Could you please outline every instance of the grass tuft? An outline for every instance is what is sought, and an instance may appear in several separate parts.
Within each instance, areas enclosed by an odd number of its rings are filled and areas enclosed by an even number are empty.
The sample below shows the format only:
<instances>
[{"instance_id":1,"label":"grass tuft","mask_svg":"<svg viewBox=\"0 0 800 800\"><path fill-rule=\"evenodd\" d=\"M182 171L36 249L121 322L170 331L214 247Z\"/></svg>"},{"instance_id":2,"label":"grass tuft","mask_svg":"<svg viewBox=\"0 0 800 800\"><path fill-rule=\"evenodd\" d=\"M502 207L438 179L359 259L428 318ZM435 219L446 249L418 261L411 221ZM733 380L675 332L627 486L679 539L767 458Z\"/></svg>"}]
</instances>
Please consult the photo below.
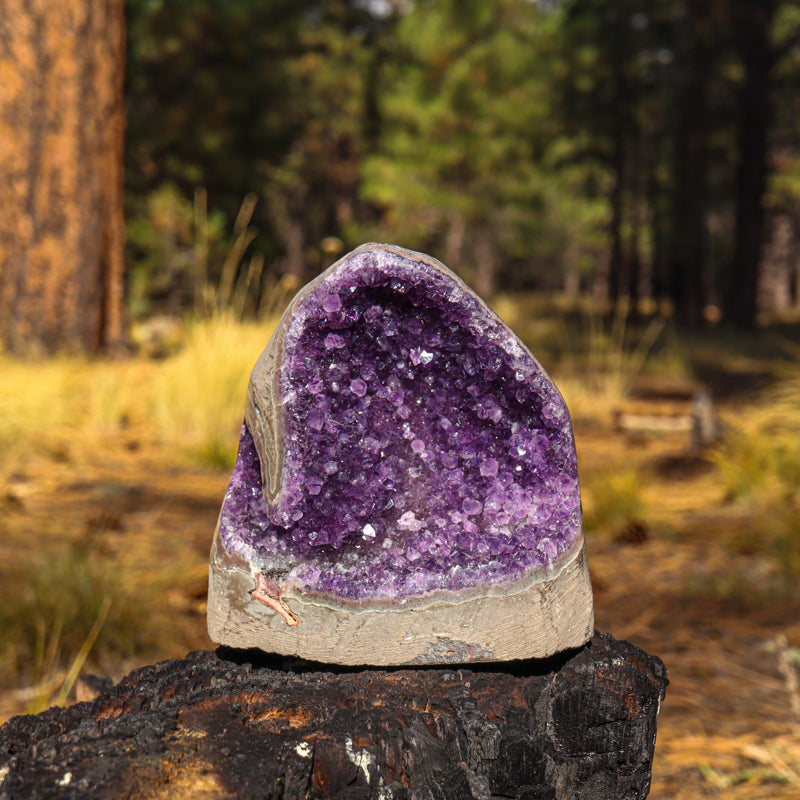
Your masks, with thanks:
<instances>
[{"instance_id":1,"label":"grass tuft","mask_svg":"<svg viewBox=\"0 0 800 800\"><path fill-rule=\"evenodd\" d=\"M260 323L241 323L231 314L218 314L189 323L182 348L161 361L138 359L126 362L89 361L64 356L41 362L26 362L0 355L0 370L5 378L0 387L0 446L6 455L0 470L0 479L19 470L33 451L68 456L81 442L90 448L108 435L136 428L138 435L165 442L202 465L219 469L231 467L244 410L244 401L249 373L277 323L276 316Z\"/></svg>"},{"instance_id":2,"label":"grass tuft","mask_svg":"<svg viewBox=\"0 0 800 800\"><path fill-rule=\"evenodd\" d=\"M761 396L755 405L740 414L735 421L729 419L727 436L710 455L725 489L727 501L766 506L788 506L800 510L800 367L784 371L777 383Z\"/></svg>"},{"instance_id":3,"label":"grass tuft","mask_svg":"<svg viewBox=\"0 0 800 800\"><path fill-rule=\"evenodd\" d=\"M646 517L647 507L640 474L636 470L628 469L619 471L610 471L589 475L585 482L585 490L588 495L585 522L587 530L597 532L604 531L619 534L635 526L640 526Z\"/></svg>"},{"instance_id":4,"label":"grass tuft","mask_svg":"<svg viewBox=\"0 0 800 800\"><path fill-rule=\"evenodd\" d=\"M198 320L190 326L185 346L180 352L160 365L152 389L152 417L163 439L177 446L199 463L217 469L229 469L233 465L236 443L244 415L244 402L249 374L275 326L275 319L267 323L240 323L231 315L219 314L207 320Z\"/></svg>"},{"instance_id":5,"label":"grass tuft","mask_svg":"<svg viewBox=\"0 0 800 800\"><path fill-rule=\"evenodd\" d=\"M159 619L155 626L153 616L159 617L158 598L166 580L159 581L150 570L143 576L109 559L88 537L30 557L16 574L6 574L1 577L6 588L4 602L0 608L0 639L5 642L0 666L5 677L21 678L29 684L41 686L48 700L54 696L60 671L69 664L73 666L60 686L58 696L65 695L78 675L70 677L75 670L80 668L94 648L100 660L126 658L155 651L169 624L167 619Z\"/></svg>"}]
</instances>

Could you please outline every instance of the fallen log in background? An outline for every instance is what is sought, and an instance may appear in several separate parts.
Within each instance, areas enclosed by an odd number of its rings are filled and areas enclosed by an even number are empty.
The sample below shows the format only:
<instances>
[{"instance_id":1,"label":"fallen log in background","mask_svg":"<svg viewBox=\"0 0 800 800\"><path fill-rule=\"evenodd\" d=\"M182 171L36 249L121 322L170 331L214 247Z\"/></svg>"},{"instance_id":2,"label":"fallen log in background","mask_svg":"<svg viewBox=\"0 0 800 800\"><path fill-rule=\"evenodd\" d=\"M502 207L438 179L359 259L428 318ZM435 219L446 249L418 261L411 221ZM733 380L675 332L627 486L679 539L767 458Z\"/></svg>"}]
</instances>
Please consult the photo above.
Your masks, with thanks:
<instances>
[{"instance_id":1,"label":"fallen log in background","mask_svg":"<svg viewBox=\"0 0 800 800\"><path fill-rule=\"evenodd\" d=\"M340 800L422 800L516 798L527 800L645 798L649 790L658 709L667 683L663 662L630 644L596 633L589 645L561 661L474 665L465 668L320 672L295 663L293 670L267 668L264 654L204 651L137 670L92 702L13 719L0 729L0 798L218 798L336 798Z\"/></svg>"}]
</instances>

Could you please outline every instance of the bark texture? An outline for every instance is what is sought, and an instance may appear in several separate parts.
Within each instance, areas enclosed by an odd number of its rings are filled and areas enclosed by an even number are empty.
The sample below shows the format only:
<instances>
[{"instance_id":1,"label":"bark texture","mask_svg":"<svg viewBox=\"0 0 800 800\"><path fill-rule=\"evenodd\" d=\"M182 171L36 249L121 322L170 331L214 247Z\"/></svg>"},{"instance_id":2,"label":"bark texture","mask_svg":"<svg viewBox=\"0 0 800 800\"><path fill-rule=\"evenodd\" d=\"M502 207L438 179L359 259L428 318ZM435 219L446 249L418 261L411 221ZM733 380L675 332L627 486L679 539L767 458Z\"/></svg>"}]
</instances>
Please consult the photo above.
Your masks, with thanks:
<instances>
[{"instance_id":1,"label":"bark texture","mask_svg":"<svg viewBox=\"0 0 800 800\"><path fill-rule=\"evenodd\" d=\"M123 205L124 79L125 41L123 0L5 0L0 18L0 275L0 342L12 351L24 354L68 349L92 352L119 347L122 340L124 229Z\"/></svg>"},{"instance_id":2,"label":"bark texture","mask_svg":"<svg viewBox=\"0 0 800 800\"><path fill-rule=\"evenodd\" d=\"M658 709L667 683L664 664L631 645L597 633L589 645L559 662L517 662L485 668L316 672L314 665L272 661L248 651L200 652L138 670L92 702L10 720L0 731L0 798L218 798L459 799L645 798L649 790Z\"/></svg>"}]
</instances>

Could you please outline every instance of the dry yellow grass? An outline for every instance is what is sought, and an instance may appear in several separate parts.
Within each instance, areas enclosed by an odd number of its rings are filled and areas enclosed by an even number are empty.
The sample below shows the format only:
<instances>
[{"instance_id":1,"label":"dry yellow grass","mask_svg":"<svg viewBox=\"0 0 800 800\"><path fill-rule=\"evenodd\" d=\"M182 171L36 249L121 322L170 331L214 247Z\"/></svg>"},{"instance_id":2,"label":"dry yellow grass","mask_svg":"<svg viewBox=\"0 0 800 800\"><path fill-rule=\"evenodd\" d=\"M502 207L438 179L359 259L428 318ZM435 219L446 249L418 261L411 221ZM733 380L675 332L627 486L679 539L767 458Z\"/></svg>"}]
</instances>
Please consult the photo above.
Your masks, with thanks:
<instances>
[{"instance_id":1,"label":"dry yellow grass","mask_svg":"<svg viewBox=\"0 0 800 800\"><path fill-rule=\"evenodd\" d=\"M185 479L175 483L174 471L194 471L197 465L217 476L215 485L224 484L222 468L232 464L243 413L248 373L267 341L276 321L244 325L223 314L187 327L182 348L166 359L90 360L64 357L28 363L0 355L0 446L4 456L0 464L0 584L3 588L0 610L0 682L20 680L37 684L30 706L58 696L64 681L74 680L64 671L77 658L86 659L86 641L97 639L95 663L141 655L164 654L165 643L176 636L175 607L185 607L185 584L198 585L194 558L186 559L185 537L160 542L170 527L170 504L187 491ZM147 484L148 480L170 483L163 494ZM101 616L105 624L99 633L92 628Z\"/></svg>"},{"instance_id":2,"label":"dry yellow grass","mask_svg":"<svg viewBox=\"0 0 800 800\"><path fill-rule=\"evenodd\" d=\"M7 477L29 453L95 446L111 434L128 431L148 440L169 443L183 451L218 464L221 452L228 452L237 438L243 415L245 391L250 370L274 329L275 317L261 324L237 322L232 316L223 315L188 325L183 348L161 361L142 359L110 361L64 357L33 362L21 361L0 353L0 445L8 455L0 468Z\"/></svg>"},{"instance_id":3,"label":"dry yellow grass","mask_svg":"<svg viewBox=\"0 0 800 800\"><path fill-rule=\"evenodd\" d=\"M152 421L163 439L182 448L200 460L213 466L232 466L234 451L232 446L237 440L244 413L244 402L248 377L256 360L268 341L277 320L273 318L264 324L242 323L227 315L219 315L212 320L195 323L189 332L187 345L178 353L163 363L153 377L149 407Z\"/></svg>"}]
</instances>

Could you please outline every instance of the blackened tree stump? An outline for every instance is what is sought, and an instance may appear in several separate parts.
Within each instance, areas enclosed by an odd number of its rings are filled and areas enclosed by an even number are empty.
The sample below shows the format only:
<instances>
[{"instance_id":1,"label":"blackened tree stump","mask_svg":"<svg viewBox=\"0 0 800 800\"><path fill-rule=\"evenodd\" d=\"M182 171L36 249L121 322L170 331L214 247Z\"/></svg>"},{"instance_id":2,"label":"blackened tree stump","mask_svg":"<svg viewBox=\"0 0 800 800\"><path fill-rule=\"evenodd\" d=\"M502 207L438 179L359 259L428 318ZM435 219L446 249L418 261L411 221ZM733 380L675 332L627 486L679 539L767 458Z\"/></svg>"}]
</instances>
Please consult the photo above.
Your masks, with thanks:
<instances>
[{"instance_id":1,"label":"blackened tree stump","mask_svg":"<svg viewBox=\"0 0 800 800\"><path fill-rule=\"evenodd\" d=\"M630 644L596 633L590 644L559 663L521 662L456 669L318 672L295 664L295 671L258 666L229 651L202 652L137 670L93 701L11 720L0 729L0 798L224 798L451 799L523 798L527 800L645 798L649 790L658 711L668 681L663 663Z\"/></svg>"}]
</instances>

